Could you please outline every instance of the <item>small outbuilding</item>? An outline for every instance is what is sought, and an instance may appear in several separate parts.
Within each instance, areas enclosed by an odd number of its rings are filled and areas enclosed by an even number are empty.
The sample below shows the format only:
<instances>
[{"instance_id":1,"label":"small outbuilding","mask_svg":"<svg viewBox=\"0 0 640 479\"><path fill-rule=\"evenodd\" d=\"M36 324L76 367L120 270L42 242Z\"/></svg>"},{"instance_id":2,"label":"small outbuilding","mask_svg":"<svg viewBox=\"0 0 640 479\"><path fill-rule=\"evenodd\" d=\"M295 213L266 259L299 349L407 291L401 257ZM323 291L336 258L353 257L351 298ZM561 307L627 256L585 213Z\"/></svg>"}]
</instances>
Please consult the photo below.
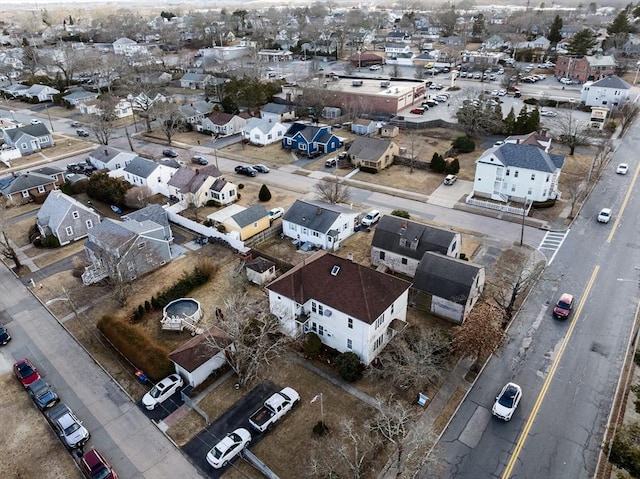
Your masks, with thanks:
<instances>
[{"instance_id":1,"label":"small outbuilding","mask_svg":"<svg viewBox=\"0 0 640 479\"><path fill-rule=\"evenodd\" d=\"M253 283L261 286L271 281L276 275L276 266L274 262L261 257L258 257L245 264L246 269L247 279Z\"/></svg>"}]
</instances>

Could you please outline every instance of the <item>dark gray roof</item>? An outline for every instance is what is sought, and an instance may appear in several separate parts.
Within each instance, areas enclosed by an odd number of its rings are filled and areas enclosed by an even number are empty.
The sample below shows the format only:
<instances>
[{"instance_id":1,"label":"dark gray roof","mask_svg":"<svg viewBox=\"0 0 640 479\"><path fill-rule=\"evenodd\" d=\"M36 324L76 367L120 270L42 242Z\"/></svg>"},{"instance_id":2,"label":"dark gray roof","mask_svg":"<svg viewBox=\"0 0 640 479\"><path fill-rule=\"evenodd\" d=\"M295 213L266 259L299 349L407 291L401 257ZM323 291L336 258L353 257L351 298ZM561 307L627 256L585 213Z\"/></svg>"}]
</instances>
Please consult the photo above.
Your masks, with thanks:
<instances>
[{"instance_id":1,"label":"dark gray roof","mask_svg":"<svg viewBox=\"0 0 640 479\"><path fill-rule=\"evenodd\" d=\"M176 187L182 192L197 192L208 177L220 178L221 174L220 172L213 164L194 170L184 167L179 168L169 180L168 185Z\"/></svg>"},{"instance_id":2,"label":"dark gray roof","mask_svg":"<svg viewBox=\"0 0 640 479\"><path fill-rule=\"evenodd\" d=\"M358 159L374 161L380 159L391 143L391 141L382 139L358 136L354 139L348 151L350 155L357 157Z\"/></svg>"},{"instance_id":3,"label":"dark gray roof","mask_svg":"<svg viewBox=\"0 0 640 479\"><path fill-rule=\"evenodd\" d=\"M456 237L456 233L394 216L389 216L385 215L380 220L376 228L372 241L372 246L419 260L423 257L424 253L428 251L433 251L446 254L451 244ZM401 239L405 239L410 246L417 240L417 246L415 249L408 246L401 246Z\"/></svg>"},{"instance_id":4,"label":"dark gray roof","mask_svg":"<svg viewBox=\"0 0 640 479\"><path fill-rule=\"evenodd\" d=\"M263 273L267 271L271 268L275 266L275 263L262 257L257 257L251 261L246 263L246 268L255 271L259 273Z\"/></svg>"},{"instance_id":5,"label":"dark gray roof","mask_svg":"<svg viewBox=\"0 0 640 479\"><path fill-rule=\"evenodd\" d=\"M63 193L59 190L53 190L47 197L37 214L37 223L42 226L48 226L55 230L71 209L77 210L81 210L87 214L97 217L97 223L99 220L99 216L93 210L79 202L73 198Z\"/></svg>"},{"instance_id":6,"label":"dark gray roof","mask_svg":"<svg viewBox=\"0 0 640 479\"><path fill-rule=\"evenodd\" d=\"M261 110L263 112L281 115L289 112L294 111L294 107L290 105L279 104L275 103L268 103L262 107Z\"/></svg>"},{"instance_id":7,"label":"dark gray roof","mask_svg":"<svg viewBox=\"0 0 640 479\"><path fill-rule=\"evenodd\" d=\"M337 218L346 211L352 213L354 212L338 206L320 202L309 202L301 200L296 200L283 217L283 221L287 221L308 228L313 231L317 231L321 233L326 234L334 224Z\"/></svg>"},{"instance_id":8,"label":"dark gray roof","mask_svg":"<svg viewBox=\"0 0 640 479\"><path fill-rule=\"evenodd\" d=\"M11 129L4 130L11 140L14 140L24 134L30 135L34 137L39 137L48 136L51 134L47 128L43 123L40 123L35 125L29 125L22 127Z\"/></svg>"},{"instance_id":9,"label":"dark gray roof","mask_svg":"<svg viewBox=\"0 0 640 479\"><path fill-rule=\"evenodd\" d=\"M158 165L154 162L150 160L136 156L124 169L124 171L131 174L141 178L148 178L151 173L158 168Z\"/></svg>"},{"instance_id":10,"label":"dark gray roof","mask_svg":"<svg viewBox=\"0 0 640 479\"><path fill-rule=\"evenodd\" d=\"M56 181L49 176L33 172L28 172L15 176L6 178L6 186L2 187L0 191L2 194L7 196L17 192L25 191L39 186L43 186L52 184Z\"/></svg>"},{"instance_id":11,"label":"dark gray roof","mask_svg":"<svg viewBox=\"0 0 640 479\"><path fill-rule=\"evenodd\" d=\"M413 280L413 288L456 303L465 304L479 272L483 267L479 265L433 252L426 252L422 258L416 270Z\"/></svg>"},{"instance_id":12,"label":"dark gray roof","mask_svg":"<svg viewBox=\"0 0 640 479\"><path fill-rule=\"evenodd\" d=\"M477 160L478 162L489 163L486 159L493 154L502 164L508 167L525 168L531 170L552 173L564 165L564 155L550 154L535 146L519 144L506 143L497 148L488 150L486 154L482 156Z\"/></svg>"},{"instance_id":13,"label":"dark gray roof","mask_svg":"<svg viewBox=\"0 0 640 479\"><path fill-rule=\"evenodd\" d=\"M62 174L64 173L64 170L54 166L44 166L30 171L34 172L32 173L37 173L50 176Z\"/></svg>"},{"instance_id":14,"label":"dark gray roof","mask_svg":"<svg viewBox=\"0 0 640 479\"><path fill-rule=\"evenodd\" d=\"M591 85L594 86L608 88L620 89L627 90L631 88L631 85L617 76L613 75L602 79L595 82Z\"/></svg>"},{"instance_id":15,"label":"dark gray roof","mask_svg":"<svg viewBox=\"0 0 640 479\"><path fill-rule=\"evenodd\" d=\"M232 218L241 228L258 221L266 217L268 213L264 207L260 204L256 204L232 216Z\"/></svg>"},{"instance_id":16,"label":"dark gray roof","mask_svg":"<svg viewBox=\"0 0 640 479\"><path fill-rule=\"evenodd\" d=\"M138 236L137 234L125 227L125 223L120 221L114 220L106 217L102 222L95 226L90 231L90 238L94 236L101 246L102 245L110 250L117 251L124 246L125 250L128 246L127 243ZM84 245L87 246L92 247L92 241L90 240Z\"/></svg>"},{"instance_id":17,"label":"dark gray roof","mask_svg":"<svg viewBox=\"0 0 640 479\"><path fill-rule=\"evenodd\" d=\"M107 163L121 153L121 151L107 145L102 145L94 150L90 155L93 158L104 163Z\"/></svg>"},{"instance_id":18,"label":"dark gray roof","mask_svg":"<svg viewBox=\"0 0 640 479\"><path fill-rule=\"evenodd\" d=\"M168 214L160 205L152 204L146 207L128 214L122 217L123 220L134 220L139 222L148 221L152 221L164 227L169 227Z\"/></svg>"}]
</instances>

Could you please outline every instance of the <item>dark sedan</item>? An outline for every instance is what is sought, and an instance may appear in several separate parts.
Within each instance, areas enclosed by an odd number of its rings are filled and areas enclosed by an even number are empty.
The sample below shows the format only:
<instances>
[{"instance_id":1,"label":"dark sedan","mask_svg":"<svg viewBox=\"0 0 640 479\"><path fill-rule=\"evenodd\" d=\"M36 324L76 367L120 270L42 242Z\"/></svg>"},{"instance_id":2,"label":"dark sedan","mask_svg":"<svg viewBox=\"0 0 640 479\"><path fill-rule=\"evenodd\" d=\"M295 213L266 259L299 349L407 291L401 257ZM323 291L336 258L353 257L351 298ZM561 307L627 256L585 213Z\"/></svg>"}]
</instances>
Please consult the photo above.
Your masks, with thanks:
<instances>
[{"instance_id":1,"label":"dark sedan","mask_svg":"<svg viewBox=\"0 0 640 479\"><path fill-rule=\"evenodd\" d=\"M11 339L11 337L8 331L4 326L0 324L0 345L6 345Z\"/></svg>"},{"instance_id":2,"label":"dark sedan","mask_svg":"<svg viewBox=\"0 0 640 479\"><path fill-rule=\"evenodd\" d=\"M247 166L240 166L242 165L235 167L235 172L238 174L253 177L257 176L257 172L254 168Z\"/></svg>"},{"instance_id":3,"label":"dark sedan","mask_svg":"<svg viewBox=\"0 0 640 479\"><path fill-rule=\"evenodd\" d=\"M175 150L171 149L164 149L162 152L163 155L170 158L174 158L178 157L178 153Z\"/></svg>"},{"instance_id":4,"label":"dark sedan","mask_svg":"<svg viewBox=\"0 0 640 479\"><path fill-rule=\"evenodd\" d=\"M35 381L28 386L27 389L33 401L38 408L42 410L52 407L59 402L59 397L44 380L41 378Z\"/></svg>"}]
</instances>

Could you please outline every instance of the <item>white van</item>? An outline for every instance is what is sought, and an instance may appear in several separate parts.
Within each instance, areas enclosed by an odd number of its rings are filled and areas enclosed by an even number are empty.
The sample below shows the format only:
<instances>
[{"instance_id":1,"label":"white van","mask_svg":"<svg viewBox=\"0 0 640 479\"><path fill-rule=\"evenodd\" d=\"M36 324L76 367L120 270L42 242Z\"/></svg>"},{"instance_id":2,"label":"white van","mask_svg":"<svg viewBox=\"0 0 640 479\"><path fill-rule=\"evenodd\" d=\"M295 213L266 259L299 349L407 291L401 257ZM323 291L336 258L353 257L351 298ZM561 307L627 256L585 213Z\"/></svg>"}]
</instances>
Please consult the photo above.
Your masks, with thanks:
<instances>
[{"instance_id":1,"label":"white van","mask_svg":"<svg viewBox=\"0 0 640 479\"><path fill-rule=\"evenodd\" d=\"M371 226L379 221L380 217L380 212L377 210L372 210L362 219L361 224L368 227Z\"/></svg>"}]
</instances>

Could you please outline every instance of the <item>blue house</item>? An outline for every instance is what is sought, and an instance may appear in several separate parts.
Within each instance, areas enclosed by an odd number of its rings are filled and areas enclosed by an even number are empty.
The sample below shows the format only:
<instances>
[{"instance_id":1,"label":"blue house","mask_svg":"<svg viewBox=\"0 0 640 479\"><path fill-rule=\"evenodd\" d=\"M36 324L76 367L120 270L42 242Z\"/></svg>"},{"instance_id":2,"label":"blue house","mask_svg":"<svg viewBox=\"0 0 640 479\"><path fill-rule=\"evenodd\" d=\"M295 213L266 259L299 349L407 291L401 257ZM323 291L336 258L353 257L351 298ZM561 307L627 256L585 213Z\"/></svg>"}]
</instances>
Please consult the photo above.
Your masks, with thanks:
<instances>
[{"instance_id":1,"label":"blue house","mask_svg":"<svg viewBox=\"0 0 640 479\"><path fill-rule=\"evenodd\" d=\"M332 134L329 126L315 126L297 122L292 124L284 136L282 142L284 149L292 149L311 157L333 152L337 150L340 146L340 139Z\"/></svg>"}]
</instances>

